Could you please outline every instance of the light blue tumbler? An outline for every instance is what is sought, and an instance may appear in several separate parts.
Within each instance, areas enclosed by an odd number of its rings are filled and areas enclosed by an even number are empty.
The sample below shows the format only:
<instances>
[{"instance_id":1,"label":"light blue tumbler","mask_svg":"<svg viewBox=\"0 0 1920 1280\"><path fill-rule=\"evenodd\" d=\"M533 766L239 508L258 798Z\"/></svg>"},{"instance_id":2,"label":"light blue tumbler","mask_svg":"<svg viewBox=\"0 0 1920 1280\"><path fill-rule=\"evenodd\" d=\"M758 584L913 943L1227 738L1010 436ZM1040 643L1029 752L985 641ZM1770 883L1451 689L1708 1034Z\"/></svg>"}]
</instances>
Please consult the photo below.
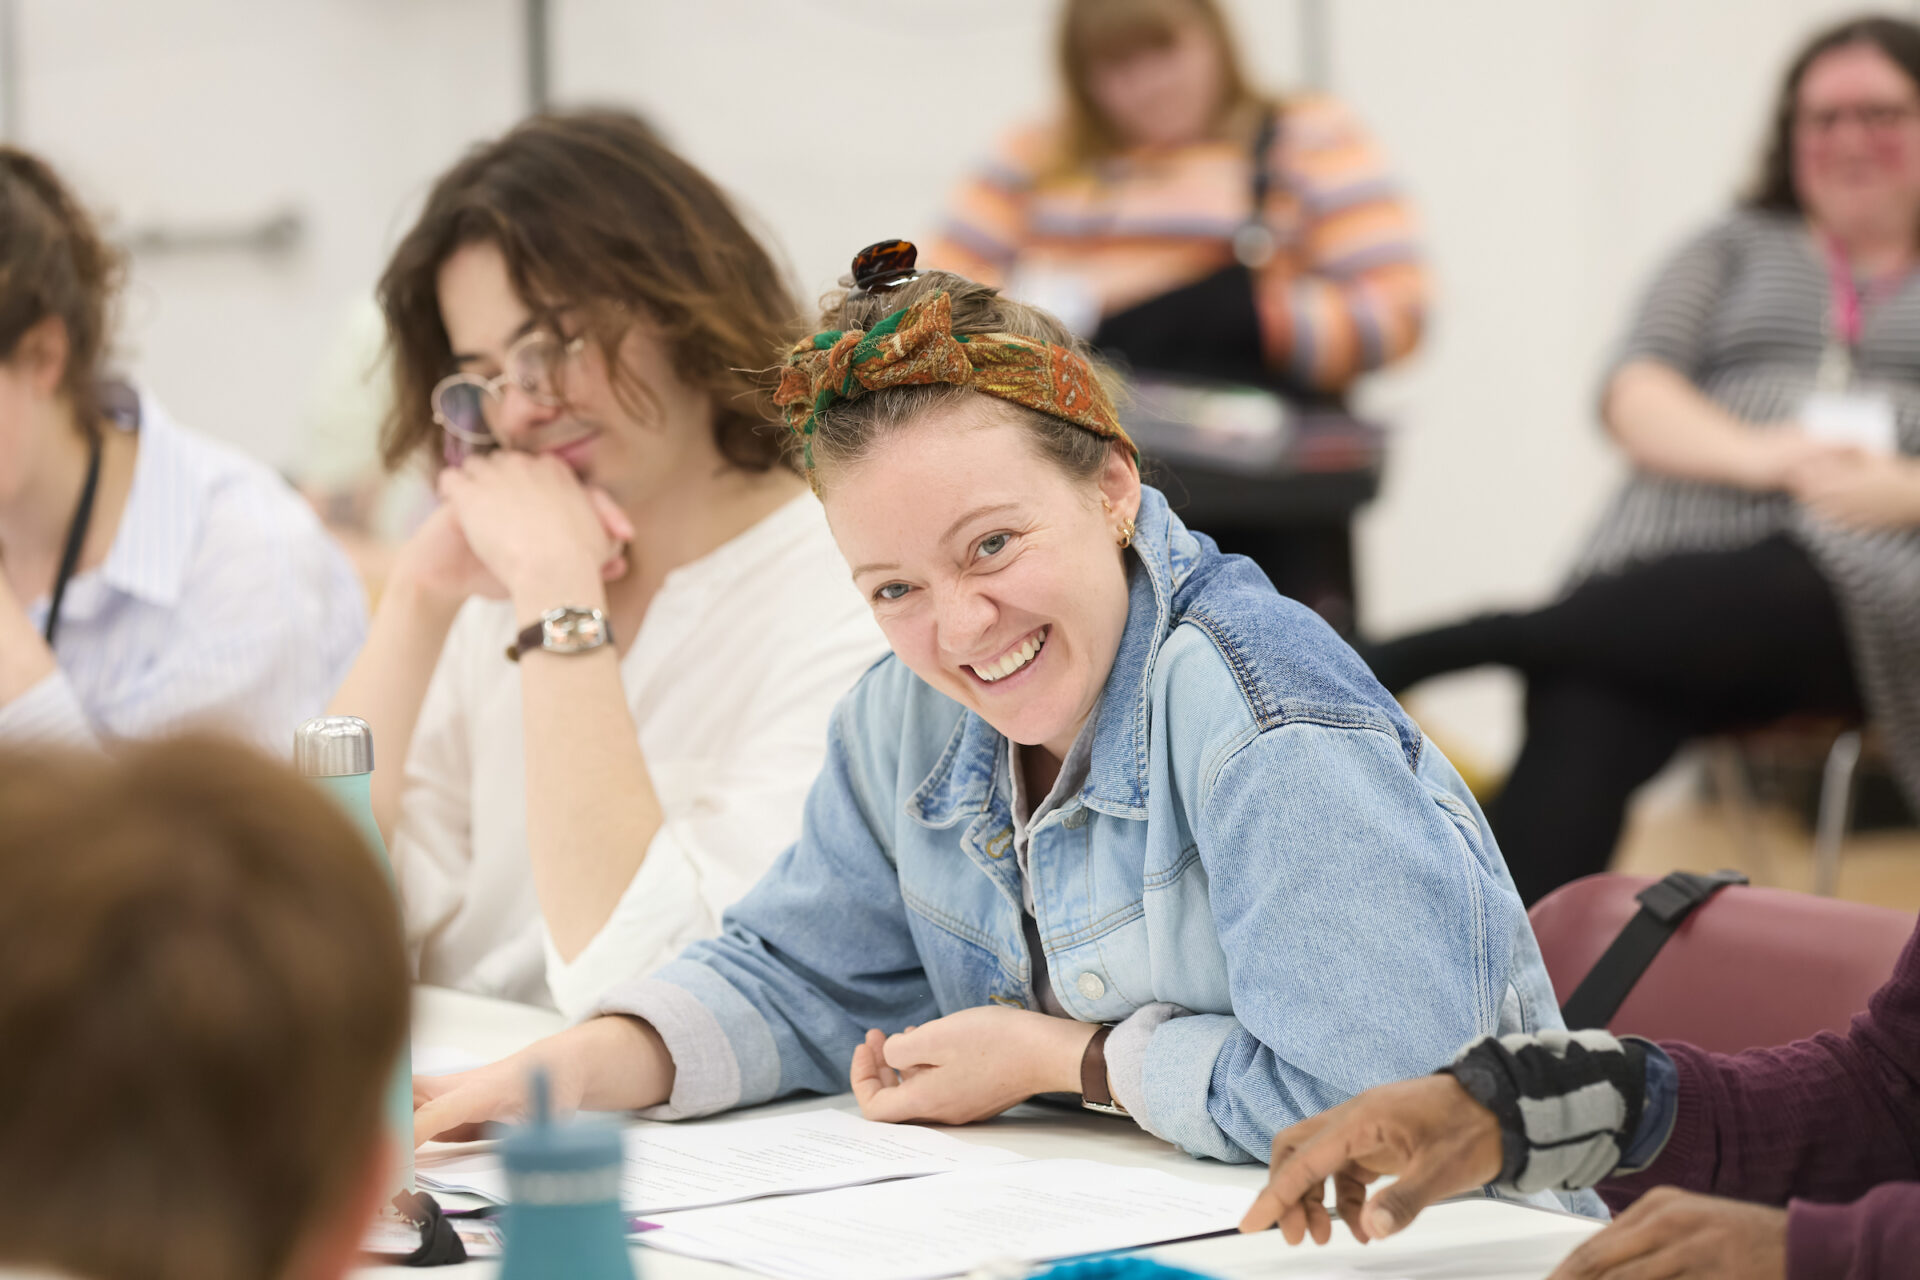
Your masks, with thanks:
<instances>
[{"instance_id":1,"label":"light blue tumbler","mask_svg":"<svg viewBox=\"0 0 1920 1280\"><path fill-rule=\"evenodd\" d=\"M500 1280L635 1280L619 1196L624 1155L618 1130L600 1125L556 1125L551 1120L547 1076L538 1070L530 1078L530 1122L506 1138L502 1148L510 1198L501 1224L505 1242Z\"/></svg>"},{"instance_id":2,"label":"light blue tumbler","mask_svg":"<svg viewBox=\"0 0 1920 1280\"><path fill-rule=\"evenodd\" d=\"M392 867L372 810L370 784L373 761L372 732L366 721L353 716L323 716L306 721L296 733L295 762L300 772L331 793L353 821L392 882ZM404 1038L387 1097L386 1117L397 1163L391 1193L415 1190L413 1154L413 1103L410 1043Z\"/></svg>"}]
</instances>

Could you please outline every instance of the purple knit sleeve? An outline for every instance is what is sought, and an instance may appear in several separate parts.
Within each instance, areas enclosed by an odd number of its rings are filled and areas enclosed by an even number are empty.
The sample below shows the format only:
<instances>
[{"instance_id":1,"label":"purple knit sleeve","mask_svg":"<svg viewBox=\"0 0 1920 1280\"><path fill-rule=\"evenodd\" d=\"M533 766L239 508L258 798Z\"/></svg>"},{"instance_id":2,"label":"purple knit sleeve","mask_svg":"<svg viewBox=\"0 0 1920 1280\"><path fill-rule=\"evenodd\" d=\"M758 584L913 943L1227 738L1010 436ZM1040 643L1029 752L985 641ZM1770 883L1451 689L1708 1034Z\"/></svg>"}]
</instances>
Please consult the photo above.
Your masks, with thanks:
<instances>
[{"instance_id":1,"label":"purple knit sleeve","mask_svg":"<svg viewBox=\"0 0 1920 1280\"><path fill-rule=\"evenodd\" d=\"M1602 1196L1617 1210L1654 1186L1667 1185L1780 1206L1795 1198L1832 1204L1858 1199L1884 1183L1920 1180L1920 933L1903 950L1891 979L1876 994L1845 1036L1827 1033L1783 1047L1717 1056L1684 1044L1662 1044L1677 1068L1679 1088L1676 1123L1665 1149L1645 1171L1601 1184Z\"/></svg>"},{"instance_id":2,"label":"purple knit sleeve","mask_svg":"<svg viewBox=\"0 0 1920 1280\"><path fill-rule=\"evenodd\" d=\"M1837 1205L1795 1200L1790 1206L1787 1235L1787 1280L1896 1280L1920 1272L1920 1183L1888 1183L1851 1204Z\"/></svg>"}]
</instances>

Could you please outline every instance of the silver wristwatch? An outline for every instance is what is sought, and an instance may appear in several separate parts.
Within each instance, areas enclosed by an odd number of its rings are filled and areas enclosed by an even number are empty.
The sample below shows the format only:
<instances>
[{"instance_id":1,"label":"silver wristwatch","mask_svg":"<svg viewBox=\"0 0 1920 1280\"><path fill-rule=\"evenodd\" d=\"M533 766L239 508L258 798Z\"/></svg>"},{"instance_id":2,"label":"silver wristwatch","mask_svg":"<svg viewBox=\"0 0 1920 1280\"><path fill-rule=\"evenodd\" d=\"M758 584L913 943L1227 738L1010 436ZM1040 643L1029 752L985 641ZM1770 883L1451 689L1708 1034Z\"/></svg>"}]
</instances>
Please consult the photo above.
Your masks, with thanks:
<instances>
[{"instance_id":1,"label":"silver wristwatch","mask_svg":"<svg viewBox=\"0 0 1920 1280\"><path fill-rule=\"evenodd\" d=\"M613 637L609 621L602 609L573 606L562 606L546 611L539 620L522 630L505 651L508 660L517 662L523 654L537 649L564 655L581 654L612 643Z\"/></svg>"}]
</instances>

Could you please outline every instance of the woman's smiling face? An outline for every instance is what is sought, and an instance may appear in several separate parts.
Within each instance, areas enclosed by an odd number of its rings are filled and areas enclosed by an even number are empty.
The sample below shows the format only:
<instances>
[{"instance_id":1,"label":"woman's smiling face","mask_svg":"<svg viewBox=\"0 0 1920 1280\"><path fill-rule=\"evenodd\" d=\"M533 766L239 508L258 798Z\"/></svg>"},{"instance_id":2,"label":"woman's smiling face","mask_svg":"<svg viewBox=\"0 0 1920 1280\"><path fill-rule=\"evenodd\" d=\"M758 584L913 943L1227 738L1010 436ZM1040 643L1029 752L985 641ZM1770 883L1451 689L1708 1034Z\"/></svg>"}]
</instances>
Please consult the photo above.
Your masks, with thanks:
<instances>
[{"instance_id":1,"label":"woman's smiling face","mask_svg":"<svg viewBox=\"0 0 1920 1280\"><path fill-rule=\"evenodd\" d=\"M1063 756L1097 704L1121 641L1128 610L1128 582L1119 532L1138 513L1139 475L1126 451L1115 447L1098 477L1078 479L1038 452L1018 410L983 395L972 395L881 438L862 459L836 465L823 480L823 504L837 542L896 655L921 679L975 712L1007 738Z\"/></svg>"}]
</instances>

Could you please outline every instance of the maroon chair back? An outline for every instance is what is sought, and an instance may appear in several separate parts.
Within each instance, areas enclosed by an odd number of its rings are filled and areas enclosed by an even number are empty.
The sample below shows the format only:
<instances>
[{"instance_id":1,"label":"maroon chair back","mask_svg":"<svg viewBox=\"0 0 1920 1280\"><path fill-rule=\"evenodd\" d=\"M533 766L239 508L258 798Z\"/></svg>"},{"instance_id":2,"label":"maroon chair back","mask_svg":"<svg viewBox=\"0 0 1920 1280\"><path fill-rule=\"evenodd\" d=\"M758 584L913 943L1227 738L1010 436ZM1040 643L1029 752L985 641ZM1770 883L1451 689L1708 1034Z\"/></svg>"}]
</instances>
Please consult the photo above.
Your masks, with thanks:
<instances>
[{"instance_id":1,"label":"maroon chair back","mask_svg":"<svg viewBox=\"0 0 1920 1280\"><path fill-rule=\"evenodd\" d=\"M1783 1044L1826 1030L1842 1031L1892 973L1897 956L1915 930L1915 916L1899 911L1771 888L1732 886L1718 892L1684 920L1629 994L1609 1026L1614 1033L1688 1042L1717 1053ZM1563 1003L1640 907L1634 897L1652 878L1604 874L1573 881L1541 900L1528 912L1559 1002Z\"/></svg>"}]
</instances>

